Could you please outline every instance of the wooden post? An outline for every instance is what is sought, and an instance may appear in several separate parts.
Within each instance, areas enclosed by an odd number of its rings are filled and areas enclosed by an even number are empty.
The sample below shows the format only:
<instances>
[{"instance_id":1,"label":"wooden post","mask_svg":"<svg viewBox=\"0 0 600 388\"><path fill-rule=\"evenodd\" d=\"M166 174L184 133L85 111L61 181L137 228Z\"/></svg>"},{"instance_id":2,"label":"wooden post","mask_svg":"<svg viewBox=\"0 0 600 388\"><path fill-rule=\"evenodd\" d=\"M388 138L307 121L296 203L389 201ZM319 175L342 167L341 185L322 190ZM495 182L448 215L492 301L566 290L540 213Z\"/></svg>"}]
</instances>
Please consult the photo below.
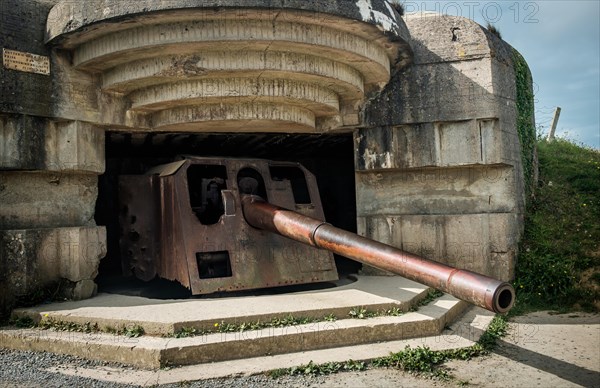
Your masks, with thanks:
<instances>
[{"instance_id":1,"label":"wooden post","mask_svg":"<svg viewBox=\"0 0 600 388\"><path fill-rule=\"evenodd\" d=\"M548 141L554 140L555 134L555 132L560 115L561 111L561 107L557 107L554 113L554 116L552 122L551 128L547 138Z\"/></svg>"}]
</instances>

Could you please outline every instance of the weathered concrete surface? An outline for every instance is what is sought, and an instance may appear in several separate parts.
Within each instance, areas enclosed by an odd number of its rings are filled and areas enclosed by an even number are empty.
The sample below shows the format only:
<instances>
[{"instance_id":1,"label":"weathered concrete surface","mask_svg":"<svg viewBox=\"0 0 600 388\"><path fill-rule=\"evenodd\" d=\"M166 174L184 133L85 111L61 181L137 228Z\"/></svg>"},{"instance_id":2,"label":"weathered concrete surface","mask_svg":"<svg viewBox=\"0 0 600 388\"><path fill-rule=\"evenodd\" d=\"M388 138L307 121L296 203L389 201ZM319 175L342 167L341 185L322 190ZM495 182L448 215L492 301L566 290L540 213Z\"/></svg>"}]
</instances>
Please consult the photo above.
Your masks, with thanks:
<instances>
[{"instance_id":1,"label":"weathered concrete surface","mask_svg":"<svg viewBox=\"0 0 600 388\"><path fill-rule=\"evenodd\" d=\"M0 196L4 204L0 210L0 229L51 228L94 225L94 209L97 196L97 176L89 174L84 175L49 172L1 172L0 177L1 192Z\"/></svg>"},{"instance_id":2,"label":"weathered concrete surface","mask_svg":"<svg viewBox=\"0 0 600 388\"><path fill-rule=\"evenodd\" d=\"M16 299L38 291L48 286L53 286L59 289L56 285L67 279L71 284L63 285L62 290L65 296L77 299L83 299L91 297L95 291L93 281L96 276L100 259L106 255L106 232L104 227L73 227L64 228L17 230L0 230L0 287L3 291L0 295L0 307L5 308L10 308Z\"/></svg>"},{"instance_id":3,"label":"weathered concrete surface","mask_svg":"<svg viewBox=\"0 0 600 388\"><path fill-rule=\"evenodd\" d=\"M518 143L516 129L510 127L514 122L510 121L502 126L497 118L484 118L475 120L448 121L421 123L410 125L388 126L375 127L368 130L360 131L356 139L359 155L356 164L357 170L384 169L411 169L433 167L446 167L479 166L492 170L499 165L513 164L520 159L513 159L520 156L515 148ZM435 173L453 175L452 171L435 171Z\"/></svg>"},{"instance_id":4,"label":"weathered concrete surface","mask_svg":"<svg viewBox=\"0 0 600 388\"><path fill-rule=\"evenodd\" d=\"M331 362L344 362L350 359L357 361L365 361L380 357L387 356L391 353L402 350L407 346L415 347L424 346L434 350L458 349L473 345L478 339L481 333L488 325L492 318L492 314L482 309L472 308L461 319L448 326L440 335L420 338L334 348L252 358L187 366L158 371L138 370L122 370L118 368L103 367L95 368L84 368L64 365L60 368L51 369L53 372L71 375L85 376L102 381L126 384L139 384L150 386L161 384L168 384L225 377L254 375L281 368L287 368L307 364L311 361L316 364ZM374 385L379 386L378 382L371 381L369 386ZM357 385L355 380L350 386Z\"/></svg>"},{"instance_id":5,"label":"weathered concrete surface","mask_svg":"<svg viewBox=\"0 0 600 388\"><path fill-rule=\"evenodd\" d=\"M408 311L410 306L427 295L428 287L402 278L374 277L359 277L356 282L345 286L323 291L252 297L242 297L182 300L160 300L120 295L102 294L90 300L75 302L65 302L15 310L13 314L17 316L27 316L37 321L48 319L83 324L88 323L96 323L101 327L122 327L129 324L142 326L148 335L162 335L176 332L183 328L195 328L199 330L214 329L214 323L257 322L290 315L300 317L321 318L325 315L332 314L341 317L347 316L352 308L360 306L372 311L385 310L393 308Z\"/></svg>"},{"instance_id":6,"label":"weathered concrete surface","mask_svg":"<svg viewBox=\"0 0 600 388\"><path fill-rule=\"evenodd\" d=\"M44 44L45 22L50 9L59 0L3 0L0 4L0 52L3 48L32 53L37 55L50 56L50 49ZM52 84L52 77L44 75L21 72L7 69L2 65L0 69L0 113L12 113L45 116L51 116L53 102Z\"/></svg>"},{"instance_id":7,"label":"weathered concrete surface","mask_svg":"<svg viewBox=\"0 0 600 388\"><path fill-rule=\"evenodd\" d=\"M457 361L448 362L448 366L456 378L475 386L504 387L509 380L509 386L528 388L533 386L554 387L596 387L600 385L600 353L597 348L600 343L600 315L578 312L558 315L554 312L540 311L511 319L506 336L499 341L498 346L490 357L472 360L468 363Z\"/></svg>"},{"instance_id":8,"label":"weathered concrete surface","mask_svg":"<svg viewBox=\"0 0 600 388\"><path fill-rule=\"evenodd\" d=\"M402 215L378 215L360 216L357 223L359 234L369 236L378 241L397 246L406 251L453 266L465 268L484 274L503 274L511 279L515 272L511 260L515 257L519 235L505 232L517 229L520 222L514 214L506 213L494 213L494 214Z\"/></svg>"},{"instance_id":9,"label":"weathered concrete surface","mask_svg":"<svg viewBox=\"0 0 600 388\"><path fill-rule=\"evenodd\" d=\"M515 210L514 193L516 189L512 169L506 166L492 166L488 167L477 167L446 169L413 169L409 170L391 169L374 172L358 174L359 183L364 189L357 191L357 201L363 204L358 213L359 217L371 215L413 215L420 214L427 215L501 213L510 213ZM391 191L396 195L390 195Z\"/></svg>"},{"instance_id":10,"label":"weathered concrete surface","mask_svg":"<svg viewBox=\"0 0 600 388\"><path fill-rule=\"evenodd\" d=\"M512 47L499 39L470 19L436 14L413 14L404 17L411 34L411 46L414 52L414 64L399 75L397 82L390 82L383 92L365 110L365 120L371 125L377 126L424 123L442 121L455 121L497 117L505 109L514 110L516 89L514 78Z\"/></svg>"},{"instance_id":11,"label":"weathered concrete surface","mask_svg":"<svg viewBox=\"0 0 600 388\"><path fill-rule=\"evenodd\" d=\"M35 230L5 230L1 231L4 256L3 257L4 270L14 274L6 278L18 287L33 288L40 283L55 279L65 278L73 282L84 280L93 280L97 274L97 266L100 259L106 254L105 231L104 227L74 227L70 228L39 229Z\"/></svg>"},{"instance_id":12,"label":"weathered concrete surface","mask_svg":"<svg viewBox=\"0 0 600 388\"><path fill-rule=\"evenodd\" d=\"M100 296L83 302L71 302L15 311L15 316L29 316L38 319L97 324L101 327L119 328L140 325L150 334L167 334L184 327L203 329L214 328L214 324L252 322L291 315L298 317L323 317L333 312L342 319L294 326L235 332L207 334L188 338L156 337L145 336L135 339L103 333L68 333L36 329L26 330L7 329L0 332L0 344L6 348L17 349L43 350L76 355L87 358L122 362L144 367L157 368L164 365L186 365L328 348L435 335L440 333L463 312L467 304L446 294L416 311L397 316L387 316L365 319L344 319L352 307L362 306L371 310L388 309L394 306L406 310L426 294L426 289L416 283L400 278L371 278L364 278L339 290L310 292L287 295L207 300L171 301L156 301L140 298L117 296ZM85 307L97 304L103 307Z\"/></svg>"},{"instance_id":13,"label":"weathered concrete surface","mask_svg":"<svg viewBox=\"0 0 600 388\"><path fill-rule=\"evenodd\" d=\"M67 62L64 54L56 52L56 79L62 80L56 89L60 100L53 111L64 117L126 127L130 130L158 131L251 132L320 132L359 126L359 110L366 95L379 90L389 81L391 74L409 63L412 56L404 23L388 3L382 0L338 1L333 3L289 1L284 2L258 1L190 1L160 2L143 1L127 4L116 1L73 3L69 1L59 2L50 13L47 24L48 40L55 47L72 53L72 64ZM74 90L79 83L103 91L97 96ZM71 95L85 108L78 112L68 101ZM101 79L85 80L85 73L100 74Z\"/></svg>"},{"instance_id":14,"label":"weathered concrete surface","mask_svg":"<svg viewBox=\"0 0 600 388\"><path fill-rule=\"evenodd\" d=\"M216 11L226 15L228 9L235 9L238 17L247 17L250 11L258 10L264 12L296 10L306 11L315 19L315 23L325 23L332 17L340 17L362 21L376 26L383 31L405 39L408 35L405 26L400 22L397 14L385 0L363 0L353 1L337 0L325 2L310 0L288 0L284 1L264 0L185 0L158 3L150 0L139 1L129 4L125 4L117 0L76 3L66 1L59 1L57 6L51 11L48 20L47 39L52 40L63 34L72 33L86 26L85 33L106 32L106 25L99 28L95 24L105 21L115 23L107 30L124 28L114 22L122 22L159 11L169 11L184 10L188 13L201 9L209 14Z\"/></svg>"},{"instance_id":15,"label":"weathered concrete surface","mask_svg":"<svg viewBox=\"0 0 600 388\"><path fill-rule=\"evenodd\" d=\"M45 27L49 11L56 1L48 0L14 1L8 0L0 2L0 35L3 48L50 57L50 75L37 74L9 69L3 64L0 68L0 231L2 238L0 249L0 283L4 290L0 299L0 315L17 299L44 287L67 280L70 285L63 287L64 295L76 298L90 297L95 291L94 279L99 260L105 253L105 229L95 229L94 208L97 195L97 175L104 172L104 130L81 121L68 121L69 114L56 114L71 111L71 115L87 119L94 117L85 106L98 108L96 92L91 86L89 75L71 72L67 75L64 70L64 58L53 54L44 41ZM76 247L100 244L104 247L81 251Z\"/></svg>"},{"instance_id":16,"label":"weathered concrete surface","mask_svg":"<svg viewBox=\"0 0 600 388\"><path fill-rule=\"evenodd\" d=\"M7 291L0 303L0 311L10 307L16 298L26 298L29 293L38 292L45 287L53 286L61 290L63 296L78 299L87 298L94 294L96 287L94 281L100 259L106 255L106 232L104 228L97 228L94 219L95 206L98 193L98 174L104 173L104 130L85 123L67 121L59 122L34 116L16 115L0 116L0 200L2 204L0 208L0 272L2 276L0 283Z\"/></svg>"},{"instance_id":17,"label":"weathered concrete surface","mask_svg":"<svg viewBox=\"0 0 600 388\"><path fill-rule=\"evenodd\" d=\"M105 160L104 130L82 122L56 122L38 117L9 115L11 116L0 116L0 166L1 170L37 170L57 172L100 174L104 172Z\"/></svg>"},{"instance_id":18,"label":"weathered concrete surface","mask_svg":"<svg viewBox=\"0 0 600 388\"><path fill-rule=\"evenodd\" d=\"M519 237L523 226L524 194L521 152L516 125L516 88L512 48L471 20L435 14L416 14L405 17L415 55L413 65L397 75L380 94L368 103L363 112L365 127L356 132L357 207L360 233L430 258L506 280L513 278ZM366 267L364 273L379 273Z\"/></svg>"}]
</instances>

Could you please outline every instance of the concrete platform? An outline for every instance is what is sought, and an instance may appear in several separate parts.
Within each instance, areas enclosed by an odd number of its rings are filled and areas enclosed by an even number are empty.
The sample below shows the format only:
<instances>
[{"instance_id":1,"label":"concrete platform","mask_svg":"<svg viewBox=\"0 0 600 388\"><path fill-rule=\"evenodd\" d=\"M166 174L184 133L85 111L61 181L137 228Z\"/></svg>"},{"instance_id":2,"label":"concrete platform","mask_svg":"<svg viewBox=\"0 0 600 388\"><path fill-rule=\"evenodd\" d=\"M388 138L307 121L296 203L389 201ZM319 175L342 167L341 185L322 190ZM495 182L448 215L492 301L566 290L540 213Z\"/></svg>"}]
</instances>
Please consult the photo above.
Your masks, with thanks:
<instances>
[{"instance_id":1,"label":"concrete platform","mask_svg":"<svg viewBox=\"0 0 600 388\"><path fill-rule=\"evenodd\" d=\"M97 325L102 330L138 325L144 328L145 336L133 338L101 332L93 333L68 332L51 330L6 328L0 332L0 346L12 349L44 351L75 355L86 358L120 362L147 368L157 368L167 365L187 365L334 348L438 335L463 312L467 304L446 294L413 312L407 312L426 296L429 289L425 286L397 277L358 277L356 282L338 288L281 295L208 299L172 300L159 300L128 296L104 294L85 301L58 303L14 311L16 317L30 317L36 321L49 320ZM263 322L292 315L297 318L307 317L320 319L330 314L338 318L334 321L320 321L309 324L222 333L216 332L185 338L173 338L172 334L183 328L208 330L225 323L244 323ZM357 306L373 312L396 308L407 313L397 316L382 316L365 319L351 319L348 313Z\"/></svg>"},{"instance_id":2,"label":"concrete platform","mask_svg":"<svg viewBox=\"0 0 600 388\"><path fill-rule=\"evenodd\" d=\"M281 368L286 368L307 364L311 361L317 364L329 362L343 362L351 359L357 361L366 361L402 350L407 346L415 347L426 346L433 350L441 350L463 348L473 345L487 327L494 314L480 308L472 307L458 320L447 327L440 335L405 340L384 342L373 344L350 346L285 354L209 363L156 370L125 369L107 366L93 367L84 367L66 364L51 368L50 372L83 377L87 377L106 382L147 386L155 386L165 384L172 384L217 378L254 375Z\"/></svg>"},{"instance_id":3,"label":"concrete platform","mask_svg":"<svg viewBox=\"0 0 600 388\"><path fill-rule=\"evenodd\" d=\"M372 311L388 309L395 307L407 311L427 295L429 287L398 277L375 277L356 277L356 281L341 287L329 288L324 290L275 295L175 300L164 300L112 294L100 294L94 298L81 301L56 303L29 308L18 309L13 312L14 317L30 317L37 323L43 318L67 322L97 324L101 327L111 327L116 328L128 325L138 325L143 327L147 335L164 335L173 333L184 327L201 330L212 329L215 323L231 323L265 321L275 317L284 317L290 315L298 317L320 318L331 313L340 318L347 317L351 309L360 306Z\"/></svg>"}]
</instances>

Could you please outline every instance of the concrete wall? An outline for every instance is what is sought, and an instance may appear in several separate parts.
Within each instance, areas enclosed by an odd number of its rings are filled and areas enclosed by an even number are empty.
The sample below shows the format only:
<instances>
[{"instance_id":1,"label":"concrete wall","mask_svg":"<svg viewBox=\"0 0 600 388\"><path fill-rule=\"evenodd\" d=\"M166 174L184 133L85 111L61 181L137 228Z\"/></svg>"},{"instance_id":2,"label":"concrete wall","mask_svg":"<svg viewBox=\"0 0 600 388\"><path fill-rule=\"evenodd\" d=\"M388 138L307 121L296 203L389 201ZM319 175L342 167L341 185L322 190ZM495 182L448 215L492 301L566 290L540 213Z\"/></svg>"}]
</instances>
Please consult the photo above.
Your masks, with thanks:
<instances>
[{"instance_id":1,"label":"concrete wall","mask_svg":"<svg viewBox=\"0 0 600 388\"><path fill-rule=\"evenodd\" d=\"M94 224L94 212L98 187L98 175L104 172L104 130L88 123L73 121L55 114L55 108L60 79L56 77L56 64L51 62L51 76L9 69L3 61L0 71L0 287L0 315L18 300L24 304L31 300L31 295L51 285L63 284L57 295L78 299L90 297L95 291L94 279L97 273L99 260L106 255L105 229ZM57 59L44 42L45 26L48 13L56 1L21 1L5 0L0 3L0 49L16 50ZM76 99L64 98L71 103L75 103Z\"/></svg>"},{"instance_id":2,"label":"concrete wall","mask_svg":"<svg viewBox=\"0 0 600 388\"><path fill-rule=\"evenodd\" d=\"M50 10L56 1L37 1L3 0L0 4L0 35L2 48L29 52L40 55L49 56L50 51L45 45L45 21ZM52 96L52 77L45 76L8 70L0 66L0 113L16 113L45 116L51 116Z\"/></svg>"},{"instance_id":3,"label":"concrete wall","mask_svg":"<svg viewBox=\"0 0 600 388\"><path fill-rule=\"evenodd\" d=\"M358 228L360 233L436 260L508 280L513 277L518 244L523 224L524 197L521 156L516 124L516 95L512 48L471 20L434 14L417 14L405 16L415 57L413 65L396 76L381 94L370 102L364 111L365 127L355 132L356 149Z\"/></svg>"},{"instance_id":4,"label":"concrete wall","mask_svg":"<svg viewBox=\"0 0 600 388\"><path fill-rule=\"evenodd\" d=\"M0 117L0 213L0 286L3 290L3 305L10 305L15 298L23 297L46 286L65 280L70 284L62 290L68 296L76 299L90 297L94 292L94 281L100 259L106 255L106 233L104 227L97 227L94 221L95 206L98 193L98 175L104 172L104 130L91 125L79 122L57 122L50 119L21 115L5 115Z\"/></svg>"}]
</instances>

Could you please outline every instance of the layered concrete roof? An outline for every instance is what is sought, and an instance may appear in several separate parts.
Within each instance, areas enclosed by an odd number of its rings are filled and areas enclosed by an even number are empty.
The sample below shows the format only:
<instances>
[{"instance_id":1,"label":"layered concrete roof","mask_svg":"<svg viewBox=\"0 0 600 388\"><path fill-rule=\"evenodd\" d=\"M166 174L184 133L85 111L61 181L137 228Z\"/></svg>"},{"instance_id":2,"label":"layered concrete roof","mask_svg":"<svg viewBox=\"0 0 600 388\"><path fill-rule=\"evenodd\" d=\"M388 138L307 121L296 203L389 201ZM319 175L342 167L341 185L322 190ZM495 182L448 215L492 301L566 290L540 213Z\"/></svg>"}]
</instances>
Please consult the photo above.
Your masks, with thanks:
<instances>
[{"instance_id":1,"label":"layered concrete roof","mask_svg":"<svg viewBox=\"0 0 600 388\"><path fill-rule=\"evenodd\" d=\"M114 121L149 130L192 131L321 132L360 125L359 112L366 95L384 87L394 72L410 63L412 52L407 42L409 38L405 23L385 0L291 1L140 1L128 3L107 0L75 3L61 0L49 13L46 40L56 47L72 52L72 64L76 69L101 75L100 89L107 93L115 93L126 98L126 118Z\"/></svg>"}]
</instances>

